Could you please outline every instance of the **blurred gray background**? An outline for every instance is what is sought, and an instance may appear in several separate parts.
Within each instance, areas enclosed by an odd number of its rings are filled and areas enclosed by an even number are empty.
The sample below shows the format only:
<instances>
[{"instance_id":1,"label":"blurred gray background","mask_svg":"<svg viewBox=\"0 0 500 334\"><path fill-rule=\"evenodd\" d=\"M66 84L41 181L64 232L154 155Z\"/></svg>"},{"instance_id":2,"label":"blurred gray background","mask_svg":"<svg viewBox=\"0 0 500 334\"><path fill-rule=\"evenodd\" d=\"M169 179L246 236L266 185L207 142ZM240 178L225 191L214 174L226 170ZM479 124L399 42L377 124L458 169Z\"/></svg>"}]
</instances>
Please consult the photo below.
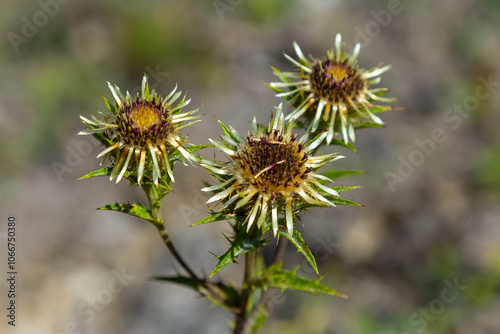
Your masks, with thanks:
<instances>
[{"instance_id":1,"label":"blurred gray background","mask_svg":"<svg viewBox=\"0 0 500 334\"><path fill-rule=\"evenodd\" d=\"M365 169L365 175L339 180L338 184L363 186L343 196L366 205L362 208L344 207L312 211L299 222L306 241L317 257L324 283L350 296L350 300L295 292L275 293L269 306L274 314L263 333L394 334L433 333L472 334L500 333L500 143L499 125L500 51L500 3L494 0L408 1L310 1L300 0L130 1L4 1L1 6L0 100L1 194L0 209L1 333L135 333L225 333L232 314L214 307L185 288L151 281L150 276L175 274L179 268L165 248L154 227L134 218L111 212L95 212L95 208L109 203L144 200L143 195L123 182L117 186L103 177L75 182L77 178L98 167L97 154L102 150L92 138L75 135L84 128L78 117L106 110L99 93L111 99L106 80L126 90L136 90L144 73L150 76L150 84L164 95L176 84L192 98L191 109L202 107L203 121L185 130L192 143L206 143L220 132L213 115L242 132L250 129L253 116L267 124L271 109L281 101L261 83L275 80L268 64L291 70L281 53L293 54L292 41L297 41L305 54L322 57L339 31L348 45L363 44L358 63L368 69L381 63L394 65L382 78L381 87L387 87L403 109L382 114L387 128L362 130L357 133L358 154L342 149L347 158L334 164L336 168ZM176 246L199 273L210 273L216 263L214 254L222 254L228 245L222 233L230 231L225 221L188 229L189 224L205 216L207 195L198 190L213 178L201 168L177 166L174 191L164 199L164 215ZM18 317L15 329L6 325L6 224L8 215L16 216L18 227ZM300 264L301 275L315 277L301 255L289 246L285 262L288 269ZM232 264L218 276L226 282L241 283L242 265ZM201 153L208 158L215 154L209 149Z\"/></svg>"}]
</instances>

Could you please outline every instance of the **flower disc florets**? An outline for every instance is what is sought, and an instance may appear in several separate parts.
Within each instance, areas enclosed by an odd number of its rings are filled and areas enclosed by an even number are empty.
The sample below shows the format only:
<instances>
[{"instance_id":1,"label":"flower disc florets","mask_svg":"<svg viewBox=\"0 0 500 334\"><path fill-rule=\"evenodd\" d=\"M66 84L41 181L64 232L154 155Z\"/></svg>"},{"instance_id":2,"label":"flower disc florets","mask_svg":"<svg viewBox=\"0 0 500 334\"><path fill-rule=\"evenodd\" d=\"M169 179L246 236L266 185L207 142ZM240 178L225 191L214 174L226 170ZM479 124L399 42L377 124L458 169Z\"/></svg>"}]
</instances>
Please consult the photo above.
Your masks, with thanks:
<instances>
[{"instance_id":1,"label":"flower disc florets","mask_svg":"<svg viewBox=\"0 0 500 334\"><path fill-rule=\"evenodd\" d=\"M349 101L358 101L364 92L365 82L359 69L348 64L346 60L342 62L330 59L326 59L318 63L312 67L310 77L310 85L316 99L321 99L326 100L331 104L349 104Z\"/></svg>"},{"instance_id":2,"label":"flower disc florets","mask_svg":"<svg viewBox=\"0 0 500 334\"><path fill-rule=\"evenodd\" d=\"M159 145L167 141L168 136L176 130L174 125L168 108L164 108L158 101L146 101L141 98L138 98L128 103L122 108L120 108L116 120L118 127L116 134L122 142L128 145L132 145L138 147L147 147L148 143Z\"/></svg>"},{"instance_id":3,"label":"flower disc florets","mask_svg":"<svg viewBox=\"0 0 500 334\"><path fill-rule=\"evenodd\" d=\"M304 145L299 143L295 135L287 139L278 129L270 132L266 132L261 138L257 138L253 135L247 138L247 142L242 146L241 150L235 153L235 157L239 162L238 167L238 171L243 182L247 183L261 194L275 197L279 195L286 197L289 196L299 189L303 182L307 180L312 168L305 165L309 158Z\"/></svg>"},{"instance_id":4,"label":"flower disc florets","mask_svg":"<svg viewBox=\"0 0 500 334\"><path fill-rule=\"evenodd\" d=\"M158 180L167 174L173 182L172 164L178 157L177 152L189 161L194 160L195 156L181 146L185 140L180 135L179 130L194 123L199 116L192 116L198 109L185 113L181 113L181 109L191 101L183 99L174 107L174 103L180 96L182 92L176 92L176 86L166 98L162 98L153 91L150 92L146 76L144 76L141 91L134 98L127 92L125 97L118 87L108 84L117 104L113 106L108 100L104 99L110 113L100 120L93 116L91 120L81 117L84 122L91 129L78 133L83 135L92 134L107 147L98 156L111 161L112 168L109 179L117 178L117 184L127 172L137 177L137 183L141 184L144 175L158 185ZM187 124L182 123L188 120L196 120Z\"/></svg>"},{"instance_id":5,"label":"flower disc florets","mask_svg":"<svg viewBox=\"0 0 500 334\"><path fill-rule=\"evenodd\" d=\"M382 97L388 90L383 88L371 88L371 86L379 83L381 74L390 69L390 65L365 70L358 68L356 59L360 50L360 44L355 45L352 55L348 55L343 51L341 37L339 33L335 40L335 51L331 49L323 60L312 58L310 60L305 57L297 43L293 44L298 57L299 61L285 54L285 57L297 67L297 71L291 72L282 72L274 68L275 74L280 78L281 82L272 83L268 86L278 92L277 96L287 98L295 108L287 117L287 119L295 119L304 116L308 125L308 131L314 132L328 129L327 143L331 142L337 129L342 132L345 143L348 143L348 138L355 141L354 127L361 124L363 120L370 119L377 124L384 124L375 114L392 108L373 105L373 101L391 102L396 100Z\"/></svg>"},{"instance_id":6,"label":"flower disc florets","mask_svg":"<svg viewBox=\"0 0 500 334\"><path fill-rule=\"evenodd\" d=\"M241 137L236 130L219 122L225 134L221 136L223 142L211 141L217 149L225 153L230 157L230 161L225 163L204 160L201 165L223 181L219 184L202 190L207 191L219 191L216 195L209 199L208 203L226 199L223 210L243 211L246 217L245 221L249 230L256 220L257 226L266 229L271 225L275 236L281 223L286 226L290 235L293 231L293 211L305 202L317 206L335 206L331 201L331 196L339 196L336 191L324 185L325 181L332 181L321 174L314 173L317 169L329 162L343 157L333 154L314 156L314 150L326 138L326 132L309 142L306 142L306 135L298 140L296 134L292 134L293 122L285 123L281 104L266 130L259 127L254 118L254 132L245 138ZM270 224L265 224L270 213Z\"/></svg>"}]
</instances>

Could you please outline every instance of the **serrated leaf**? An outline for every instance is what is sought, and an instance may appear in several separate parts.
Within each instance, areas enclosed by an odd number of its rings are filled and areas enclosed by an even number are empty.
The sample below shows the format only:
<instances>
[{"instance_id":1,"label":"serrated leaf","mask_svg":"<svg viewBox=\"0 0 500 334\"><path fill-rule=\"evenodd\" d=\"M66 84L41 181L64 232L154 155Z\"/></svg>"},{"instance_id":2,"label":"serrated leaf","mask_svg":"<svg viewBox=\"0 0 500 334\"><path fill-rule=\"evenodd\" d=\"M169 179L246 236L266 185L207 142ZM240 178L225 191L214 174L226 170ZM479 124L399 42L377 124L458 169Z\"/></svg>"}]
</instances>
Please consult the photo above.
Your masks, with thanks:
<instances>
[{"instance_id":1,"label":"serrated leaf","mask_svg":"<svg viewBox=\"0 0 500 334\"><path fill-rule=\"evenodd\" d=\"M217 120L221 128L226 136L228 136L234 140L235 139L236 139L229 128L221 121L219 120Z\"/></svg>"},{"instance_id":2,"label":"serrated leaf","mask_svg":"<svg viewBox=\"0 0 500 334\"><path fill-rule=\"evenodd\" d=\"M227 265L234 262L236 258L242 255L255 248L261 247L265 244L265 240L256 239L250 234L241 231L234 237L231 241L230 239L231 245L227 252L220 256L218 256L219 261L215 268L210 276L211 277L217 273Z\"/></svg>"},{"instance_id":3,"label":"serrated leaf","mask_svg":"<svg viewBox=\"0 0 500 334\"><path fill-rule=\"evenodd\" d=\"M279 94L279 93L283 93L285 91L283 90L282 89L278 87L274 87L267 83L264 83L266 87L267 86L270 89Z\"/></svg>"},{"instance_id":4,"label":"serrated leaf","mask_svg":"<svg viewBox=\"0 0 500 334\"><path fill-rule=\"evenodd\" d=\"M101 168L101 169L90 172L87 174L79 178L78 180L81 180L93 177L102 176L107 176L111 175L112 169L113 168L104 167L106 168Z\"/></svg>"},{"instance_id":5,"label":"serrated leaf","mask_svg":"<svg viewBox=\"0 0 500 334\"><path fill-rule=\"evenodd\" d=\"M359 170L337 170L331 169L328 171L321 174L333 180L338 179L343 177L347 177L351 176L364 174L366 172Z\"/></svg>"},{"instance_id":6,"label":"serrated leaf","mask_svg":"<svg viewBox=\"0 0 500 334\"><path fill-rule=\"evenodd\" d=\"M160 277L154 277L155 280L174 283L191 288L205 296L217 306L220 306L230 311L234 311L239 305L239 292L231 285L227 285L222 283L214 284L207 282L204 284L190 277L178 275L180 276Z\"/></svg>"},{"instance_id":7,"label":"serrated leaf","mask_svg":"<svg viewBox=\"0 0 500 334\"><path fill-rule=\"evenodd\" d=\"M205 148L209 148L213 146L214 145L205 145L199 144L201 145L197 145L186 147L184 148L191 153Z\"/></svg>"},{"instance_id":8,"label":"serrated leaf","mask_svg":"<svg viewBox=\"0 0 500 334\"><path fill-rule=\"evenodd\" d=\"M114 114L116 114L116 109L114 105L101 94L101 96L103 99L107 107L110 111L111 112Z\"/></svg>"},{"instance_id":9,"label":"serrated leaf","mask_svg":"<svg viewBox=\"0 0 500 334\"><path fill-rule=\"evenodd\" d=\"M365 122L355 126L354 127L355 130L366 128L380 128L385 127L385 125L377 123L371 122Z\"/></svg>"},{"instance_id":10,"label":"serrated leaf","mask_svg":"<svg viewBox=\"0 0 500 334\"><path fill-rule=\"evenodd\" d=\"M154 280L171 282L174 283L188 287L192 288L197 291L199 291L201 286L201 284L197 281L190 277L186 276L182 276L178 275L180 276L160 277L155 277L153 278Z\"/></svg>"},{"instance_id":11,"label":"serrated leaf","mask_svg":"<svg viewBox=\"0 0 500 334\"><path fill-rule=\"evenodd\" d=\"M220 221L234 218L234 216L231 216L221 212L216 212L200 220L189 226L190 227L196 226L212 222L216 221Z\"/></svg>"},{"instance_id":12,"label":"serrated leaf","mask_svg":"<svg viewBox=\"0 0 500 334\"><path fill-rule=\"evenodd\" d=\"M76 180L80 180L87 179L92 177L105 176L110 176L112 172L113 168L111 167L105 167L98 170L92 171ZM136 184L136 179L133 172L131 171L126 171L124 174L123 178L129 180L132 184ZM166 187L170 190L172 190L170 189L167 183ZM143 184L145 183L147 182L143 182ZM162 186L161 183L160 186Z\"/></svg>"},{"instance_id":13,"label":"serrated leaf","mask_svg":"<svg viewBox=\"0 0 500 334\"><path fill-rule=\"evenodd\" d=\"M364 205L359 204L350 200L345 199L335 196L327 195L329 196L325 196L329 201L336 205L344 205L355 206L364 207ZM298 209L300 210L304 210L308 208L317 207L329 207L326 203L323 205L317 204L313 204L306 202L304 202L304 203L300 205ZM335 189L334 187L331 188Z\"/></svg>"},{"instance_id":14,"label":"serrated leaf","mask_svg":"<svg viewBox=\"0 0 500 334\"><path fill-rule=\"evenodd\" d=\"M371 112L374 114L381 113L392 110L395 110L400 109L390 106L371 106L373 107L369 107L370 112Z\"/></svg>"},{"instance_id":15,"label":"serrated leaf","mask_svg":"<svg viewBox=\"0 0 500 334\"><path fill-rule=\"evenodd\" d=\"M330 201L336 205L346 205L363 207L363 205L356 203L350 200L344 199L339 197L331 196L332 197L327 197Z\"/></svg>"},{"instance_id":16,"label":"serrated leaf","mask_svg":"<svg viewBox=\"0 0 500 334\"><path fill-rule=\"evenodd\" d=\"M355 147L350 143L347 143L347 145L344 141L337 138L332 138L331 143L328 145L336 145L344 147L349 149L357 153L357 151Z\"/></svg>"},{"instance_id":17,"label":"serrated leaf","mask_svg":"<svg viewBox=\"0 0 500 334\"><path fill-rule=\"evenodd\" d=\"M112 141L102 132L97 132L99 133L93 133L92 136L98 140L103 146L107 148L108 147L113 145Z\"/></svg>"},{"instance_id":18,"label":"serrated leaf","mask_svg":"<svg viewBox=\"0 0 500 334\"><path fill-rule=\"evenodd\" d=\"M146 220L151 222L155 221L149 209L144 206L140 204L123 204L117 203L108 205L98 208L98 210L105 210L116 211L131 215L132 216Z\"/></svg>"},{"instance_id":19,"label":"serrated leaf","mask_svg":"<svg viewBox=\"0 0 500 334\"><path fill-rule=\"evenodd\" d=\"M381 97L388 93L389 91L388 89L384 89L382 90L377 91L379 92L374 93L376 96ZM396 99L395 97L394 99Z\"/></svg>"},{"instance_id":20,"label":"serrated leaf","mask_svg":"<svg viewBox=\"0 0 500 334\"><path fill-rule=\"evenodd\" d=\"M264 327L267 319L269 315L268 316L268 311L266 307L266 305L261 305L257 311L257 314L253 323L252 326L250 334L255 334L260 333L260 332Z\"/></svg>"},{"instance_id":21,"label":"serrated leaf","mask_svg":"<svg viewBox=\"0 0 500 334\"><path fill-rule=\"evenodd\" d=\"M279 226L277 233L278 237L283 236L292 242L296 247L298 251L304 255L306 259L314 269L317 275L319 275L315 258L305 242L304 241L300 233L294 227L292 236L290 235L285 227Z\"/></svg>"},{"instance_id":22,"label":"serrated leaf","mask_svg":"<svg viewBox=\"0 0 500 334\"><path fill-rule=\"evenodd\" d=\"M110 176L112 172L113 168L109 167L105 167L98 170L92 171L76 180L81 180L93 177L104 176ZM129 180L132 184L136 184L136 180L132 171L126 171L124 174L123 178ZM167 183L166 187L170 190L172 189L170 188ZM145 183L147 182L142 182Z\"/></svg>"},{"instance_id":23,"label":"serrated leaf","mask_svg":"<svg viewBox=\"0 0 500 334\"><path fill-rule=\"evenodd\" d=\"M281 264L276 264L270 266L260 274L262 275L252 283L257 287L265 289L280 289L281 291L293 289L314 294L317 293L321 293L338 296L344 298L348 298L347 296L319 283L322 278L318 278L317 280L312 280L301 277L296 274L298 267L297 267L292 271L281 269Z\"/></svg>"},{"instance_id":24,"label":"serrated leaf","mask_svg":"<svg viewBox=\"0 0 500 334\"><path fill-rule=\"evenodd\" d=\"M273 74L277 76L282 82L286 82L291 83L292 81L289 77L282 75L283 71L279 70L279 69L272 65L271 66L272 71L273 69Z\"/></svg>"},{"instance_id":25,"label":"serrated leaf","mask_svg":"<svg viewBox=\"0 0 500 334\"><path fill-rule=\"evenodd\" d=\"M339 193L344 192L346 191L361 188L358 186L333 186L335 187L331 187L331 188Z\"/></svg>"}]
</instances>

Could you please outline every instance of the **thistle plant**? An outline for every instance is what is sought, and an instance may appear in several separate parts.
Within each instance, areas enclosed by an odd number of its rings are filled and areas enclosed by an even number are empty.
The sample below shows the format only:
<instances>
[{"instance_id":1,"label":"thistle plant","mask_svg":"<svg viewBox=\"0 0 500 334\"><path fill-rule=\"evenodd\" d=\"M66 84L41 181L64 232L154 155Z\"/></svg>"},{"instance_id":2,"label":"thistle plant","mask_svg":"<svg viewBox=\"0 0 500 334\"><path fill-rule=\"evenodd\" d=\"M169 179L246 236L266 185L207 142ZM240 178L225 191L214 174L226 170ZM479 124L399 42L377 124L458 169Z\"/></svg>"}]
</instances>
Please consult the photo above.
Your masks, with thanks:
<instances>
[{"instance_id":1,"label":"thistle plant","mask_svg":"<svg viewBox=\"0 0 500 334\"><path fill-rule=\"evenodd\" d=\"M185 97L174 107L175 100L176 102L183 92L176 92L177 86L163 99L153 91L150 92L146 76L144 75L141 88L141 94L132 97L128 91L124 97L118 86L108 85L116 102L116 107L103 97L109 112L100 120L93 116L91 120L81 116L82 121L89 126L89 130L81 131L80 135L92 134L106 147L97 157L103 157L103 161L112 160L113 169L110 174L110 179L116 178L117 183L121 180L127 171L136 176L139 186L145 174L156 186L163 175L167 174L174 181L171 164L173 156L169 157L169 153L179 153L190 161L196 160L194 156L182 146L184 139L179 135L179 130L198 121L199 116L193 114L199 110L194 110L187 113L181 113L182 108L189 104L190 100L185 101ZM194 120L187 124L182 123L189 120Z\"/></svg>"},{"instance_id":2,"label":"thistle plant","mask_svg":"<svg viewBox=\"0 0 500 334\"><path fill-rule=\"evenodd\" d=\"M147 77L143 78L141 92L133 96L109 84L115 103L103 98L108 111L98 117L81 117L87 129L78 134L93 135L105 148L100 154L102 168L88 173L80 179L106 175L117 183L125 179L145 192L149 206L140 203L110 204L98 209L122 212L149 222L157 228L166 246L185 272L174 276L156 277L157 280L179 284L196 291L234 314L233 333L258 333L269 315L266 305L269 289L296 290L312 293L322 293L348 298L343 294L322 284L317 263L300 232L308 225L296 223L306 211L315 207L333 208L338 205L360 205L342 197L343 192L358 188L354 186L337 186L334 182L337 178L363 173L359 171L334 169L335 161L344 157L337 152L327 154L322 150L329 144L354 149L355 129L379 125L381 121L375 114L392 108L373 105L374 101L388 102L393 100L383 97L387 89L372 88L389 67L379 67L366 71L359 68L356 61L359 44L349 56L342 50L341 39L337 34L334 51L330 51L324 59L305 59L298 45L294 45L299 61L285 55L297 68L292 72L282 72L273 67L281 82L267 85L280 96L286 98L293 110L285 116L282 104L275 108L266 126L260 125L254 116L251 130L242 136L231 126L217 120L221 128L220 141L209 139L212 145L191 145L181 130L201 120L197 109L186 112L181 111L190 103L176 87L164 98L149 89ZM167 231L167 224L162 217L161 200L170 190L178 160L203 167L214 179L200 191L211 192L208 215L190 226L223 221L230 223L232 234L226 237L230 244L226 252L217 256L218 263L208 277L198 274L191 264L186 262L176 248ZM298 275L297 268L285 269L282 264L288 241L301 253L319 277L311 279ZM237 261L244 256L244 278L241 284L226 282L220 277L215 282L213 277L228 265ZM197 154L198 150L212 147L226 156L223 160L206 160ZM266 247L274 248L274 257L270 263L265 262L261 251ZM298 136L297 128L307 129L304 134ZM342 133L342 140L335 138L336 133Z\"/></svg>"},{"instance_id":3,"label":"thistle plant","mask_svg":"<svg viewBox=\"0 0 500 334\"><path fill-rule=\"evenodd\" d=\"M210 139L215 147L229 156L231 161L223 163L204 160L202 165L222 181L220 184L202 189L204 191L219 191L207 203L228 198L221 211L236 211L242 209L247 231L252 228L253 223L257 220L257 227L264 233L270 228L264 223L271 222L273 234L277 236L279 224L277 216L284 216L288 235L292 235L294 227L293 214L299 207L306 205L335 207L332 198L340 197L336 190L325 186L323 181L332 182L327 176L315 173L322 166L343 156L332 154L313 156L314 149L324 140L326 132L306 143L307 134L297 140L297 134L292 134L294 122L285 123L281 104L277 109L276 116L272 118L266 130L261 127L253 120L253 134L248 133L245 140L230 126L225 126L220 120L219 122L225 135L221 135L222 143Z\"/></svg>"},{"instance_id":4,"label":"thistle plant","mask_svg":"<svg viewBox=\"0 0 500 334\"><path fill-rule=\"evenodd\" d=\"M345 144L355 141L355 129L366 127L377 127L383 125L382 120L375 114L392 109L392 107L376 105L372 102L395 102L394 98L383 97L388 89L371 87L381 81L380 75L390 69L390 65L364 70L358 66L357 60L360 50L360 44L356 44L353 51L349 56L343 49L341 34L336 34L334 49L329 50L323 59L306 58L297 43L292 43L299 60L296 60L287 54L283 55L296 67L295 71L285 72L273 67L274 73L280 80L280 82L269 83L269 87L277 92L276 96L286 98L294 109L287 117L287 119L296 119L303 116L308 125L306 130L314 133L327 130L327 143L329 144L333 141L335 131L341 131Z\"/></svg>"}]
</instances>

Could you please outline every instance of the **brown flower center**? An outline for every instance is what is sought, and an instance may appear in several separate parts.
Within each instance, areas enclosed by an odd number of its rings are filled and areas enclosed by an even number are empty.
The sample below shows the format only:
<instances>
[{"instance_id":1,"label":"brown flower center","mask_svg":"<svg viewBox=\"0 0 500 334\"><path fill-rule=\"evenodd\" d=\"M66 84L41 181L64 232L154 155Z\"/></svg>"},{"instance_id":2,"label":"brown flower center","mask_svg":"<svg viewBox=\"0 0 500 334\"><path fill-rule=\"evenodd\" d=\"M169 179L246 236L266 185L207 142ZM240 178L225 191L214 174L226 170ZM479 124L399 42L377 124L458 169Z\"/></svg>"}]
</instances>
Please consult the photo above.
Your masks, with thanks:
<instances>
[{"instance_id":1,"label":"brown flower center","mask_svg":"<svg viewBox=\"0 0 500 334\"><path fill-rule=\"evenodd\" d=\"M250 184L258 190L261 194L277 196L279 194L287 196L300 187L307 178L312 169L304 166L308 159L308 155L303 144L298 143L295 136L286 140L279 131L275 131L266 135L261 138L247 137L247 143L243 149L235 155L239 163L239 173L245 183Z\"/></svg>"},{"instance_id":2,"label":"brown flower center","mask_svg":"<svg viewBox=\"0 0 500 334\"><path fill-rule=\"evenodd\" d=\"M347 103L350 101L356 102L363 91L365 87L365 82L358 68L347 64L347 60L342 62L338 62L330 58L318 63L312 67L312 71L310 75L310 80L311 86L316 98L329 100L328 102L337 104L340 103Z\"/></svg>"},{"instance_id":3,"label":"brown flower center","mask_svg":"<svg viewBox=\"0 0 500 334\"><path fill-rule=\"evenodd\" d=\"M119 111L117 116L118 134L121 141L128 145L132 145L140 147L146 147L148 143L157 144L165 142L169 134L175 130L175 128L170 117L169 110L158 103L154 101L145 101L141 99L137 99L123 106Z\"/></svg>"}]
</instances>

